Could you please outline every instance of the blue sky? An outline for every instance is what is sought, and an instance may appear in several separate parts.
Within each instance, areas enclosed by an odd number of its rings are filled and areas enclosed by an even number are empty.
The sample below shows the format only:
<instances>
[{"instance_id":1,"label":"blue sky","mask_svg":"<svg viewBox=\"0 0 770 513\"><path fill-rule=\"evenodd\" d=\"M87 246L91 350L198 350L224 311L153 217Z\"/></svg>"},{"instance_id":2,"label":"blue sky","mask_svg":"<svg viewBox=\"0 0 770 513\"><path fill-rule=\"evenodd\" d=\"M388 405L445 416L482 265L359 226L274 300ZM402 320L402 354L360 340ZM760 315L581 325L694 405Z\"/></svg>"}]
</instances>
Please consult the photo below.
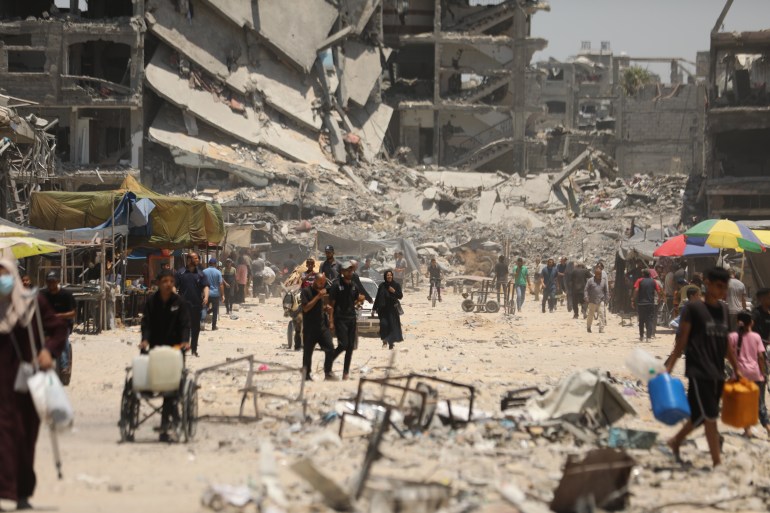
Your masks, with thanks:
<instances>
[{"instance_id":1,"label":"blue sky","mask_svg":"<svg viewBox=\"0 0 770 513\"><path fill-rule=\"evenodd\" d=\"M709 50L709 33L725 4L725 0L550 0L551 12L540 12L533 17L532 36L548 39L550 44L544 51L536 53L533 61L544 60L551 56L562 60L579 52L581 40L590 40L593 48L598 49L601 41L610 41L614 53L625 52L632 56L679 57L694 61L697 50ZM770 0L736 0L725 21L724 31L758 30L770 27ZM669 65L649 66L663 77L668 77Z\"/></svg>"}]
</instances>

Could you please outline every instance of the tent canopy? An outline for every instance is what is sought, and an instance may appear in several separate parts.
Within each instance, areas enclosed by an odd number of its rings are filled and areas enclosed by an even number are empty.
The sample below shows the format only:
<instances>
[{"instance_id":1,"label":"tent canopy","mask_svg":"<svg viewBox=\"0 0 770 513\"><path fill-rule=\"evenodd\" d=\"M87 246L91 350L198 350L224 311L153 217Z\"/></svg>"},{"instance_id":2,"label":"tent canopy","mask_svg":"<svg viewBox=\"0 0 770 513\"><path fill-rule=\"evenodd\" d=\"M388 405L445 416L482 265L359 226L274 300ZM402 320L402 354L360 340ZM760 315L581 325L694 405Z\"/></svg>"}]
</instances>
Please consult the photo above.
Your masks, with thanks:
<instances>
[{"instance_id":1,"label":"tent canopy","mask_svg":"<svg viewBox=\"0 0 770 513\"><path fill-rule=\"evenodd\" d=\"M141 185L131 177L127 177L120 190L110 191L73 193L69 192L36 192L31 195L30 224L45 230L67 230L96 227L102 228L110 225L114 215L116 224L128 225L131 212L136 209L137 200L151 199L154 206L148 214L149 222L138 232L132 230L130 240L133 244L166 248L183 247L204 243L220 243L224 237L224 226L221 206L197 200L159 195ZM140 203L141 213L147 213L148 205Z\"/></svg>"}]
</instances>

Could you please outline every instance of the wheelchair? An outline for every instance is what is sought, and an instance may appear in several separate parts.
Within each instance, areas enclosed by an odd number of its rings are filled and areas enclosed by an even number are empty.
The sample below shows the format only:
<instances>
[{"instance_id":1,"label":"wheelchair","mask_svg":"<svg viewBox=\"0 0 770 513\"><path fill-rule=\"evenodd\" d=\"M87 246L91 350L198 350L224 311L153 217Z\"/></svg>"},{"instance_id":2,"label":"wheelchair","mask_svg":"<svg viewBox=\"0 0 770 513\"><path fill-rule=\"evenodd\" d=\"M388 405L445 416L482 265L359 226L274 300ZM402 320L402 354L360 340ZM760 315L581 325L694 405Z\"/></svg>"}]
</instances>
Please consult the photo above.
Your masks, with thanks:
<instances>
[{"instance_id":1,"label":"wheelchair","mask_svg":"<svg viewBox=\"0 0 770 513\"><path fill-rule=\"evenodd\" d=\"M176 398L175 409L172 414L170 429L170 433L175 436L175 440L187 443L193 439L197 431L198 413L198 399L197 392L198 386L193 378L192 374L187 368L183 368L178 389L167 392L143 391L135 390L133 384L133 367L127 367L123 391L121 396L120 417L118 424L121 442L134 442L137 429L143 424L156 415L161 415L163 399L170 397ZM142 412L144 403L146 412Z\"/></svg>"}]
</instances>

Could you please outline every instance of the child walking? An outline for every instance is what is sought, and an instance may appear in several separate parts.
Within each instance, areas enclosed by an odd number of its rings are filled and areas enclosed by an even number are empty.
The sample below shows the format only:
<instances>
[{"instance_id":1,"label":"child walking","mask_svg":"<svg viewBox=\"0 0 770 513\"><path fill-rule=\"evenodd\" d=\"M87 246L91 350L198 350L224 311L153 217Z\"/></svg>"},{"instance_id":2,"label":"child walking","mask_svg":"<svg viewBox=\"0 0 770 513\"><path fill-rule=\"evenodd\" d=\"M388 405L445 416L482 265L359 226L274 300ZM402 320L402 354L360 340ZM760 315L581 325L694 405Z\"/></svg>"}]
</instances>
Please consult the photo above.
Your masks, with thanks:
<instances>
[{"instance_id":1,"label":"child walking","mask_svg":"<svg viewBox=\"0 0 770 513\"><path fill-rule=\"evenodd\" d=\"M761 338L758 333L752 331L753 321L751 313L747 311L737 313L737 323L738 331L730 333L728 339L731 351L735 354L739 373L747 379L755 382L759 389L760 398L759 403L759 421L770 437L770 423L765 403L766 372L765 363L765 350ZM751 427L746 427L744 435L748 437L752 436Z\"/></svg>"}]
</instances>

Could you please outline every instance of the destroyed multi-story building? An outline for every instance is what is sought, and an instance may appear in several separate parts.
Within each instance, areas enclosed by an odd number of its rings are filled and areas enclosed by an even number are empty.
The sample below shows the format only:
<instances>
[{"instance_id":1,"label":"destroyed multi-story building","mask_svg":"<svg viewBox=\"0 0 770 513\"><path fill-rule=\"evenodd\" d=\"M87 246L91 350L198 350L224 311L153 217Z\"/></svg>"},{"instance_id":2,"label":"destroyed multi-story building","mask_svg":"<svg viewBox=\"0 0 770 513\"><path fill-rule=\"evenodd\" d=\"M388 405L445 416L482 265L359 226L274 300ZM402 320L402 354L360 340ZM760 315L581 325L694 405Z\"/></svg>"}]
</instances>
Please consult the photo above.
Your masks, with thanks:
<instances>
[{"instance_id":1,"label":"destroyed multi-story building","mask_svg":"<svg viewBox=\"0 0 770 513\"><path fill-rule=\"evenodd\" d=\"M112 187L127 172L141 172L144 182L199 189L200 176L236 179L235 183L263 187L275 179L302 184L307 168L332 168L350 161L372 161L381 151L412 153L417 162L468 167L522 171L526 169L526 124L533 108L527 103L526 72L533 53L547 45L545 40L530 37L531 17L549 5L529 0L305 0L288 5L274 1L195 0L8 0L0 6L0 93L30 101L18 112L59 121L55 128L59 186L70 189Z\"/></svg>"},{"instance_id":2,"label":"destroyed multi-story building","mask_svg":"<svg viewBox=\"0 0 770 513\"><path fill-rule=\"evenodd\" d=\"M546 135L545 157L529 169L556 168L577 158L589 145L615 158L622 175L629 176L639 173L666 174L670 173L701 174L703 167L703 144L705 89L705 73L698 75L696 63L680 57L636 57L612 52L610 42L604 41L598 51L593 50L590 41L583 41L579 54L564 62L553 59L536 64L536 72L530 80L533 102L540 105L541 112L532 118L531 130ZM654 74L650 74L651 83L627 91L625 73L653 63L670 65L669 81L665 84Z\"/></svg>"},{"instance_id":3,"label":"destroyed multi-story building","mask_svg":"<svg viewBox=\"0 0 770 513\"><path fill-rule=\"evenodd\" d=\"M770 147L767 143L770 138L770 96L767 91L767 85L770 81L770 30L739 32L721 32L720 29L732 3L728 2L711 34L710 58L706 120L706 159L705 182L701 192L705 193L708 215L712 217L728 217L734 219L767 219L770 215Z\"/></svg>"},{"instance_id":4,"label":"destroyed multi-story building","mask_svg":"<svg viewBox=\"0 0 770 513\"><path fill-rule=\"evenodd\" d=\"M384 35L386 44L395 50L389 68L390 86L385 96L397 109L391 128L392 137L399 145L410 149L417 162L475 169L490 169L523 172L526 168L526 122L533 110L527 101L526 80L527 70L533 54L546 47L547 41L530 35L532 16L541 10L550 10L546 3L527 0L485 1L438 0L386 1Z\"/></svg>"},{"instance_id":5,"label":"destroyed multi-story building","mask_svg":"<svg viewBox=\"0 0 770 513\"><path fill-rule=\"evenodd\" d=\"M27 102L18 102L18 112L23 115L32 113L39 118L58 122L50 130L56 137L55 152L62 165L52 180L66 180L69 188L96 185L110 187L118 183L130 169L138 170L142 160L142 143L144 122L143 103L144 24L140 21L145 8L142 0L91 0L87 2L71 0L61 9L51 0L6 0L0 3L0 91L13 99L21 98ZM99 167L100 173L83 173L83 169Z\"/></svg>"}]
</instances>

